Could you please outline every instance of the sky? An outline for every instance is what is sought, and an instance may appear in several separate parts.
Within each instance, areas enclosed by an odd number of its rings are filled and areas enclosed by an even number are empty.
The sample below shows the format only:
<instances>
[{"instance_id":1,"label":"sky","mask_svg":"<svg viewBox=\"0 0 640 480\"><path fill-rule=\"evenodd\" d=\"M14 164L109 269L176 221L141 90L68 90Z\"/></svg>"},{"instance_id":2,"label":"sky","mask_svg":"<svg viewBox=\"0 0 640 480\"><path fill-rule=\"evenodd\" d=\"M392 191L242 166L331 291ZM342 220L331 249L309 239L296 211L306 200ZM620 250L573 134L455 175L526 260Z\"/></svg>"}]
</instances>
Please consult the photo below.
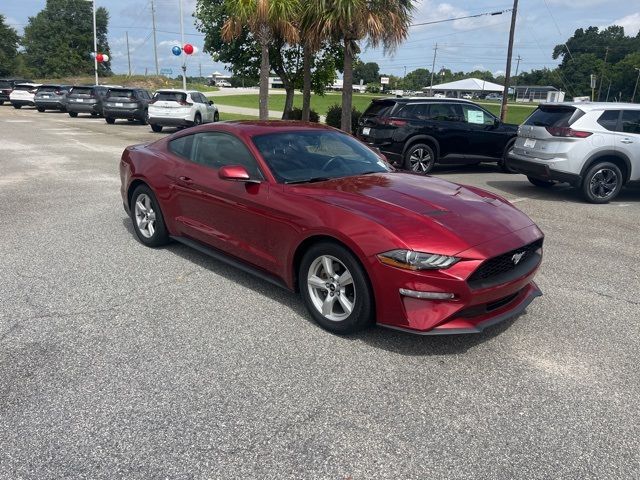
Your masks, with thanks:
<instances>
[{"instance_id":1,"label":"sky","mask_svg":"<svg viewBox=\"0 0 640 480\"><path fill-rule=\"evenodd\" d=\"M431 69L435 46L437 42L436 71L446 67L454 71L489 70L496 75L504 73L510 21L513 2L508 0L474 0L441 2L433 0L418 0L413 19L414 24L502 11L501 15L483 15L475 18L411 27L408 39L393 52L385 54L381 49L372 49L362 45L361 60L378 62L382 73L400 76L417 68ZM627 1L597 0L519 0L512 71L518 66L520 72L547 67L553 68L557 63L551 55L554 46L567 40L576 29L591 26L605 27L614 24L625 26L626 34L635 36L640 28L640 3L636 0ZM110 12L109 39L112 56L112 70L116 73L126 73L128 68L125 35L128 31L132 70L134 74L152 73L155 69L153 53L151 0L96 0L96 5L104 7ZM173 76L180 74L180 60L171 54L171 47L180 44L180 29L179 0L153 0L155 5L159 64L161 69L171 69ZM210 55L202 52L203 36L195 29L193 16L196 0L183 0L185 43L191 43L198 51L188 59L188 75L209 75L215 71L225 72L225 65L213 61ZM46 0L0 0L0 12L20 33L29 19L44 7ZM517 66L516 57L521 59Z\"/></svg>"}]
</instances>

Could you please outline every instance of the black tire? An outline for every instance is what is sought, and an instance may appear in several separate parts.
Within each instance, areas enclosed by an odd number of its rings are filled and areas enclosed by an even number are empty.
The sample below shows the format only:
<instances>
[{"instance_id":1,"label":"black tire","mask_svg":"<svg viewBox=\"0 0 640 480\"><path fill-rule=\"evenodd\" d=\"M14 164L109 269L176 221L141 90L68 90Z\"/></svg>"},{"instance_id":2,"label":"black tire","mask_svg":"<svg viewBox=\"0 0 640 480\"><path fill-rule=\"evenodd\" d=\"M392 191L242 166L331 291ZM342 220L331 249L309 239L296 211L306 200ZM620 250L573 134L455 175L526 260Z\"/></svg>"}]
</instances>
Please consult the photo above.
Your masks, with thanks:
<instances>
[{"instance_id":1,"label":"black tire","mask_svg":"<svg viewBox=\"0 0 640 480\"><path fill-rule=\"evenodd\" d=\"M105 120L107 124L114 124L115 122L115 118L109 117L105 117Z\"/></svg>"},{"instance_id":2,"label":"black tire","mask_svg":"<svg viewBox=\"0 0 640 480\"><path fill-rule=\"evenodd\" d=\"M547 188L549 188L554 186L556 182L550 180L546 180L535 178L536 177L527 176L528 179L530 183L538 187Z\"/></svg>"},{"instance_id":3,"label":"black tire","mask_svg":"<svg viewBox=\"0 0 640 480\"><path fill-rule=\"evenodd\" d=\"M315 321L323 328L333 333L340 334L349 334L365 329L374 322L374 305L372 292L366 272L352 252L339 244L331 242L321 242L313 245L306 251L301 261L298 273L298 280L300 292L307 309ZM315 293L311 293L307 280L309 272L323 256L333 257L332 265L336 268L334 272L338 275L345 272L339 267L346 268L351 273L352 283L341 286L335 281L326 284L332 285L333 289L321 287L319 295L326 294L325 298L335 298L332 309L342 310L341 316L347 314L340 301L340 292L352 305L352 310L345 318L337 320L328 319L315 305L312 295L319 299ZM332 280L326 277L327 281Z\"/></svg>"},{"instance_id":4,"label":"black tire","mask_svg":"<svg viewBox=\"0 0 640 480\"><path fill-rule=\"evenodd\" d=\"M45 112L45 108L43 107L36 107L38 112Z\"/></svg>"},{"instance_id":5,"label":"black tire","mask_svg":"<svg viewBox=\"0 0 640 480\"><path fill-rule=\"evenodd\" d=\"M599 162L590 167L584 177L582 185L582 193L584 197L588 202L598 204L607 203L616 197L620 191L624 182L624 178L619 167L613 163L604 161L606 162Z\"/></svg>"},{"instance_id":6,"label":"black tire","mask_svg":"<svg viewBox=\"0 0 640 480\"><path fill-rule=\"evenodd\" d=\"M0 100L0 106L4 105L4 101Z\"/></svg>"},{"instance_id":7,"label":"black tire","mask_svg":"<svg viewBox=\"0 0 640 480\"><path fill-rule=\"evenodd\" d=\"M151 126L152 131L158 133L162 131L163 127L162 125L153 124L149 125Z\"/></svg>"},{"instance_id":8,"label":"black tire","mask_svg":"<svg viewBox=\"0 0 640 480\"><path fill-rule=\"evenodd\" d=\"M163 246L169 243L169 237L158 201L150 188L146 185L139 185L134 191L131 198L130 210L131 214L131 218L136 235L141 242L148 247L155 248ZM150 237L146 236L141 230L136 217L136 203L144 196L149 198L152 210L155 215L154 232Z\"/></svg>"},{"instance_id":9,"label":"black tire","mask_svg":"<svg viewBox=\"0 0 640 480\"><path fill-rule=\"evenodd\" d=\"M214 115L214 120L212 121L216 122L219 122L219 113L217 112L216 111Z\"/></svg>"},{"instance_id":10,"label":"black tire","mask_svg":"<svg viewBox=\"0 0 640 480\"><path fill-rule=\"evenodd\" d=\"M512 174L519 173L509 167L509 162L508 153L512 148L514 144L516 139L514 138L509 140L506 145L503 151L502 158L498 161L498 165L502 171L502 172Z\"/></svg>"},{"instance_id":11,"label":"black tire","mask_svg":"<svg viewBox=\"0 0 640 480\"><path fill-rule=\"evenodd\" d=\"M128 122L134 122L134 120L132 117L131 119L127 119Z\"/></svg>"},{"instance_id":12,"label":"black tire","mask_svg":"<svg viewBox=\"0 0 640 480\"><path fill-rule=\"evenodd\" d=\"M436 156L431 146L420 143L416 143L408 148L404 156L403 167L407 170L422 174L428 174L433 168L436 162Z\"/></svg>"},{"instance_id":13,"label":"black tire","mask_svg":"<svg viewBox=\"0 0 640 480\"><path fill-rule=\"evenodd\" d=\"M143 115L140 119L141 126L142 125L147 125L148 123L148 113L146 110L144 113L143 111Z\"/></svg>"},{"instance_id":14,"label":"black tire","mask_svg":"<svg viewBox=\"0 0 640 480\"><path fill-rule=\"evenodd\" d=\"M198 125L202 124L202 118L200 114L201 113L196 113L194 117L194 121L193 124L194 126L198 126Z\"/></svg>"},{"instance_id":15,"label":"black tire","mask_svg":"<svg viewBox=\"0 0 640 480\"><path fill-rule=\"evenodd\" d=\"M70 117L75 118L78 116L78 113L76 112L69 111L68 114Z\"/></svg>"},{"instance_id":16,"label":"black tire","mask_svg":"<svg viewBox=\"0 0 640 480\"><path fill-rule=\"evenodd\" d=\"M99 115L100 114L96 112L92 112L90 113L91 117L98 117Z\"/></svg>"},{"instance_id":17,"label":"black tire","mask_svg":"<svg viewBox=\"0 0 640 480\"><path fill-rule=\"evenodd\" d=\"M15 104L12 106L16 109L21 109L22 107L22 105L15 105Z\"/></svg>"}]
</instances>

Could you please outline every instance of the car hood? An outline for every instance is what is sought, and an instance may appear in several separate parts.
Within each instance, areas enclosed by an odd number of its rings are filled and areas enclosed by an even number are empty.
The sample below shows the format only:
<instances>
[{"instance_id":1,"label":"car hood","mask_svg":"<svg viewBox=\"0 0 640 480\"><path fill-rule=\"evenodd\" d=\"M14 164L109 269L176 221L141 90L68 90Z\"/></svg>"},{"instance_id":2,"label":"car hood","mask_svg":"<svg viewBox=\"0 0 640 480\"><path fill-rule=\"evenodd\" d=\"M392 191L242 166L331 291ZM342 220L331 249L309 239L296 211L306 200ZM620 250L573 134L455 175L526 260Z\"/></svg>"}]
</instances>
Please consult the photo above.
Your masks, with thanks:
<instances>
[{"instance_id":1,"label":"car hood","mask_svg":"<svg viewBox=\"0 0 640 480\"><path fill-rule=\"evenodd\" d=\"M530 226L534 223L523 213L499 197L483 190L456 184L437 178L398 172L394 172L342 178L314 184L297 185L298 192L315 198L320 201L336 206L372 220L386 228L408 247L417 250L438 248L437 253L454 254Z\"/></svg>"}]
</instances>

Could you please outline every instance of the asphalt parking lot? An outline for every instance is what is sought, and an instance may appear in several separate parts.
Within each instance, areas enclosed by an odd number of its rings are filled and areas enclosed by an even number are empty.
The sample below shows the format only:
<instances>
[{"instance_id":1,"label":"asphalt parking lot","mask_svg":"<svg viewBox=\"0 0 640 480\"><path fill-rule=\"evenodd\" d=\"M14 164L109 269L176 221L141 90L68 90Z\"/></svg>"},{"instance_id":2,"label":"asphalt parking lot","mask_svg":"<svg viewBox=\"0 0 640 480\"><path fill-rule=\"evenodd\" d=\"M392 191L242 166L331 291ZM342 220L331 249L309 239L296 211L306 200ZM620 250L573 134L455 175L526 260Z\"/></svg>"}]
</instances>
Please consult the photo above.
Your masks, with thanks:
<instances>
[{"instance_id":1,"label":"asphalt parking lot","mask_svg":"<svg viewBox=\"0 0 640 480\"><path fill-rule=\"evenodd\" d=\"M640 479L640 187L628 188L610 205L583 204L578 192L560 186L548 192L531 186L523 176L501 174L494 165L437 169L436 176L483 187L504 195L534 219L546 234L545 259L537 280L544 293L522 316L474 336L417 337L377 327L349 338L329 334L313 324L298 297L177 244L156 251L138 243L120 202L118 164L123 147L162 137L146 127L124 121L109 126L103 120L0 106L0 479L56 479L379 478Z\"/></svg>"}]
</instances>

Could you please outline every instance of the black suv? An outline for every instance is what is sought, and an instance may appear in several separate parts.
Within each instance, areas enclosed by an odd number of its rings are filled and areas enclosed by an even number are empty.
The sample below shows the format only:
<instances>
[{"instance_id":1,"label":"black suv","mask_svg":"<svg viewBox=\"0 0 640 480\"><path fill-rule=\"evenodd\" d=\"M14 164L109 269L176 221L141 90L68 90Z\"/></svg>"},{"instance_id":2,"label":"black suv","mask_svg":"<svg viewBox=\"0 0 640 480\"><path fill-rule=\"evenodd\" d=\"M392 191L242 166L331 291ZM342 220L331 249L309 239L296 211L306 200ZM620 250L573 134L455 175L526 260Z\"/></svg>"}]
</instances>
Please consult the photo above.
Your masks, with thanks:
<instances>
[{"instance_id":1,"label":"black suv","mask_svg":"<svg viewBox=\"0 0 640 480\"><path fill-rule=\"evenodd\" d=\"M103 103L103 114L107 123L112 125L119 118L123 118L131 121L136 120L140 121L145 126L148 121L148 105L151 100L152 96L148 91L140 88L110 88L105 97Z\"/></svg>"},{"instance_id":2,"label":"black suv","mask_svg":"<svg viewBox=\"0 0 640 480\"><path fill-rule=\"evenodd\" d=\"M478 163L484 161L497 161L504 171L509 171L505 161L507 152L511 149L516 137L518 126L503 123L492 114L473 102L460 99L418 98L385 98L374 100L360 118L357 133L358 138L368 144L379 149L389 160L405 169L424 174L428 173L436 163Z\"/></svg>"},{"instance_id":3,"label":"black suv","mask_svg":"<svg viewBox=\"0 0 640 480\"><path fill-rule=\"evenodd\" d=\"M102 86L73 86L67 96L67 101L66 108L70 117L77 117L79 113L88 113L94 116L102 115L103 101L104 97L108 91L108 87Z\"/></svg>"},{"instance_id":4,"label":"black suv","mask_svg":"<svg viewBox=\"0 0 640 480\"><path fill-rule=\"evenodd\" d=\"M21 78L2 78L0 81L0 105L4 105L4 102L9 102L10 100L9 96L13 89L16 84L25 83L32 83L32 80L25 79Z\"/></svg>"}]
</instances>

